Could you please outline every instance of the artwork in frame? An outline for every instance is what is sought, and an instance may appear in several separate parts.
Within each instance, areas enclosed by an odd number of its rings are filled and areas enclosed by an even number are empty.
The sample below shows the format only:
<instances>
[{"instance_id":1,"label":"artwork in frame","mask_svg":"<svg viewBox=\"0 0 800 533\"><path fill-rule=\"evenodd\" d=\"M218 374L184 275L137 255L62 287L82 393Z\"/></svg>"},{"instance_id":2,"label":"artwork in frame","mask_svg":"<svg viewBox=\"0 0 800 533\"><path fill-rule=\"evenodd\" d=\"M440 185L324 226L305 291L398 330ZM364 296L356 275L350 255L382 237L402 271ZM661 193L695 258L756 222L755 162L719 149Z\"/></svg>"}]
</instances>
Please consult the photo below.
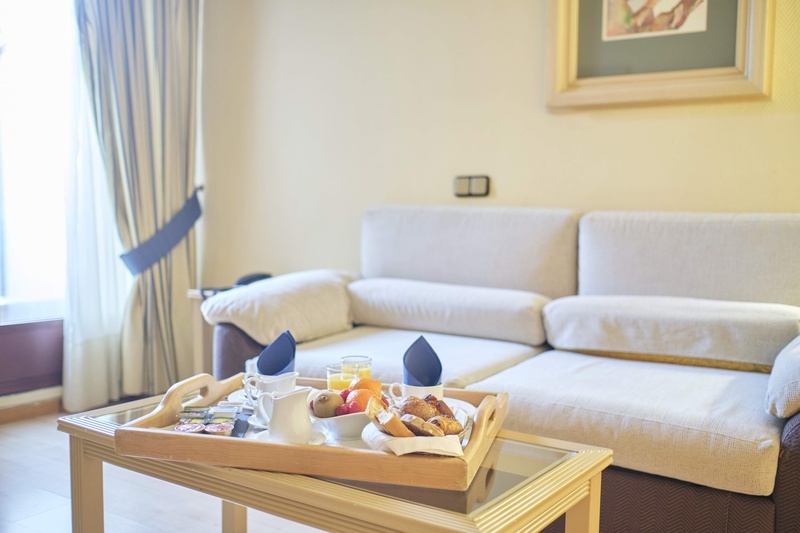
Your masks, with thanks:
<instances>
[{"instance_id":1,"label":"artwork in frame","mask_svg":"<svg viewBox=\"0 0 800 533\"><path fill-rule=\"evenodd\" d=\"M645 38L707 31L708 2L704 0L602 0L602 41L609 41L636 38Z\"/></svg>"},{"instance_id":2,"label":"artwork in frame","mask_svg":"<svg viewBox=\"0 0 800 533\"><path fill-rule=\"evenodd\" d=\"M771 79L772 31L775 0L549 0L547 105L552 110L578 108L733 98L764 98L769 96Z\"/></svg>"}]
</instances>

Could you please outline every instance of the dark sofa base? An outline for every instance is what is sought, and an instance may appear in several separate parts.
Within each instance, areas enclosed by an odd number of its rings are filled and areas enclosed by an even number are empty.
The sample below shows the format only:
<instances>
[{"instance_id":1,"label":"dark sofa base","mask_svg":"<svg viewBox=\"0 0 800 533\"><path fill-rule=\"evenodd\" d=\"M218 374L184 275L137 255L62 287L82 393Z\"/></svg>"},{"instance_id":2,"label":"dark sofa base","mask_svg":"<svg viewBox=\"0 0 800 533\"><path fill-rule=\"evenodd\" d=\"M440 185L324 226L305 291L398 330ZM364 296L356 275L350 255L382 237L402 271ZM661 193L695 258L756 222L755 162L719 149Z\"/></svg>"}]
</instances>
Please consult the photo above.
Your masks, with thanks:
<instances>
[{"instance_id":1,"label":"dark sofa base","mask_svg":"<svg viewBox=\"0 0 800 533\"><path fill-rule=\"evenodd\" d=\"M775 530L775 507L771 498L742 495L624 469L613 466L604 471L602 481L601 504L601 530L609 532L657 532L744 532L771 532Z\"/></svg>"},{"instance_id":2,"label":"dark sofa base","mask_svg":"<svg viewBox=\"0 0 800 533\"><path fill-rule=\"evenodd\" d=\"M245 361L259 355L265 346L261 345L255 341L239 328L231 324L219 324L214 327L213 340L213 374L216 380L224 379L244 371Z\"/></svg>"},{"instance_id":3,"label":"dark sofa base","mask_svg":"<svg viewBox=\"0 0 800 533\"><path fill-rule=\"evenodd\" d=\"M800 414L788 421L783 433L774 497L749 496L715 489L611 466L603 473L601 500L601 531L608 533L647 532L758 533L763 532L800 533ZM243 371L245 360L257 356L264 347L253 340L240 329L230 324L219 324L214 329L214 375L216 379L222 379ZM551 533L564 531L563 516L544 530Z\"/></svg>"},{"instance_id":4,"label":"dark sofa base","mask_svg":"<svg viewBox=\"0 0 800 533\"><path fill-rule=\"evenodd\" d=\"M606 533L672 533L676 532L697 533L721 533L725 532L758 533L776 531L774 523L774 505L771 498L741 495L632 471L612 466L604 471L602 479L600 531ZM565 525L563 517L546 528L544 533L563 533Z\"/></svg>"}]
</instances>

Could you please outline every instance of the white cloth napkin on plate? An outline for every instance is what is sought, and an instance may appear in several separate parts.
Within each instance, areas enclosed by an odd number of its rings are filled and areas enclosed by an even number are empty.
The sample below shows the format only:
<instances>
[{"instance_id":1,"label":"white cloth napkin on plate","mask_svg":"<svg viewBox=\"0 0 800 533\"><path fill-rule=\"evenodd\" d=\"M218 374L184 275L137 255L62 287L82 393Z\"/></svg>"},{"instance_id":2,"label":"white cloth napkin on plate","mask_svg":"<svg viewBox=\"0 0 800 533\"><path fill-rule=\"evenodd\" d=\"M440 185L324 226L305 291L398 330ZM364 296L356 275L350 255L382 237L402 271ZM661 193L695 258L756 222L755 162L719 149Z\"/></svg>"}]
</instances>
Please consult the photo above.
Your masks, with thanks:
<instances>
[{"instance_id":1,"label":"white cloth napkin on plate","mask_svg":"<svg viewBox=\"0 0 800 533\"><path fill-rule=\"evenodd\" d=\"M370 449L393 453L399 456L411 453L425 453L439 455L459 457L463 456L462 446L457 435L449 435L442 437L394 437L382 432L373 424L369 422L362 432L362 440L368 445Z\"/></svg>"}]
</instances>

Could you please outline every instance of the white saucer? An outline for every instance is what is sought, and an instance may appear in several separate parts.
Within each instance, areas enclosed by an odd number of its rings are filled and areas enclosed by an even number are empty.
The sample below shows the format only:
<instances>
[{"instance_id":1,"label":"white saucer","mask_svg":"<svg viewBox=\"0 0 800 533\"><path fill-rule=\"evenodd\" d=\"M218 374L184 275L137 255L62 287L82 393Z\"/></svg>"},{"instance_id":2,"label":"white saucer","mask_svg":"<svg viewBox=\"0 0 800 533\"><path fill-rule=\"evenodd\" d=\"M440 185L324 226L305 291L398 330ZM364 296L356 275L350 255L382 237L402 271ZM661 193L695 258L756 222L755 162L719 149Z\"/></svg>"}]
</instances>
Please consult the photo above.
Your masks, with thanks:
<instances>
[{"instance_id":1,"label":"white saucer","mask_svg":"<svg viewBox=\"0 0 800 533\"><path fill-rule=\"evenodd\" d=\"M245 402L245 404L249 404L249 400L246 395L244 389L240 389L235 391L228 396L228 401L235 402Z\"/></svg>"},{"instance_id":2,"label":"white saucer","mask_svg":"<svg viewBox=\"0 0 800 533\"><path fill-rule=\"evenodd\" d=\"M312 445L320 445L324 443L326 439L326 437L323 432L313 431L311 435L310 440L305 444ZM255 436L255 439L258 440L270 442L283 442L273 438L270 434L268 430L266 430L259 433Z\"/></svg>"},{"instance_id":3,"label":"white saucer","mask_svg":"<svg viewBox=\"0 0 800 533\"><path fill-rule=\"evenodd\" d=\"M246 406L250 406L251 400L247 396L244 389L238 389L232 393L227 397L228 401L237 402L244 402ZM319 390L312 387L309 393L309 398L312 399L313 397Z\"/></svg>"},{"instance_id":4,"label":"white saucer","mask_svg":"<svg viewBox=\"0 0 800 533\"><path fill-rule=\"evenodd\" d=\"M251 415L248 419L249 426L259 429L265 430L268 428L268 424L262 420L256 415Z\"/></svg>"}]
</instances>

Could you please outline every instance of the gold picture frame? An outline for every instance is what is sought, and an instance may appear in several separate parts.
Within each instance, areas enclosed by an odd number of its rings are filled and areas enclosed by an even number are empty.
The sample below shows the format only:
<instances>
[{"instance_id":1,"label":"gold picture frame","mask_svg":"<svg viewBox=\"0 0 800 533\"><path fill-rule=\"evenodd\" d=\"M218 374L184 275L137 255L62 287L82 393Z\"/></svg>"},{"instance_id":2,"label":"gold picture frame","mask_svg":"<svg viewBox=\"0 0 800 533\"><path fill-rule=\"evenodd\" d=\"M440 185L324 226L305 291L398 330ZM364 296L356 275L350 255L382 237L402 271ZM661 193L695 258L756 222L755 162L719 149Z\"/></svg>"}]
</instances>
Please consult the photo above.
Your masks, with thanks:
<instances>
[{"instance_id":1,"label":"gold picture frame","mask_svg":"<svg viewBox=\"0 0 800 533\"><path fill-rule=\"evenodd\" d=\"M770 95L772 61L774 0L739 0L737 10L735 54L735 66L578 78L578 18L579 0L549 0L547 105L551 110L643 104L659 104L683 101L744 98L766 98Z\"/></svg>"}]
</instances>

